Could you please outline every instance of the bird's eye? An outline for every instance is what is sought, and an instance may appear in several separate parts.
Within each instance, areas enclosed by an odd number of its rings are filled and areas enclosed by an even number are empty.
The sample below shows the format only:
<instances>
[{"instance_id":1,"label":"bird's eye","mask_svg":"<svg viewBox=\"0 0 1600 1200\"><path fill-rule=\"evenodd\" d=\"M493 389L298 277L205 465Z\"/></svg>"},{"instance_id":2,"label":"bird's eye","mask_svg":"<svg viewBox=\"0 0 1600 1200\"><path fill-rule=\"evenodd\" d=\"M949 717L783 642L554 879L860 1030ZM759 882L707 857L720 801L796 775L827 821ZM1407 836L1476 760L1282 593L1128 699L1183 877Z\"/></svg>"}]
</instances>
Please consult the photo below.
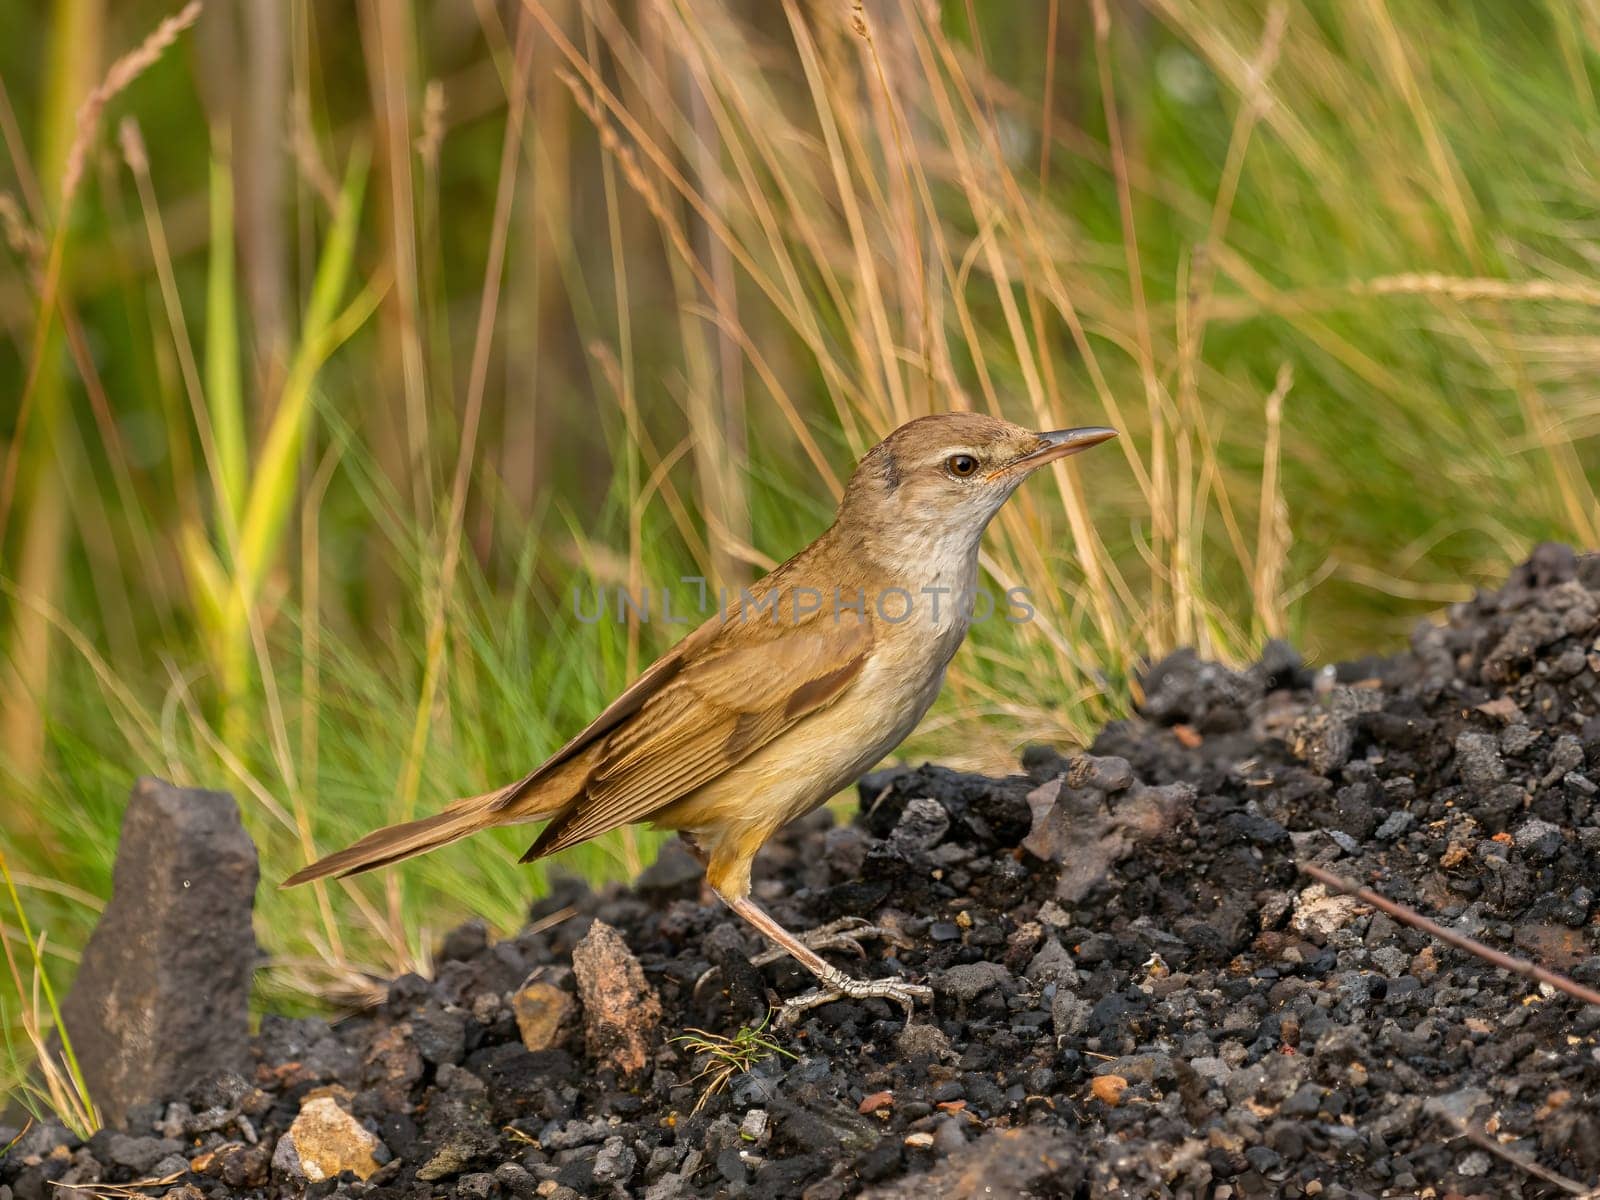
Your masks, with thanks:
<instances>
[{"instance_id":1,"label":"bird's eye","mask_svg":"<svg viewBox=\"0 0 1600 1200\"><path fill-rule=\"evenodd\" d=\"M967 454L955 454L948 459L946 465L950 473L956 477L963 478L971 476L978 469L978 462L976 458Z\"/></svg>"}]
</instances>

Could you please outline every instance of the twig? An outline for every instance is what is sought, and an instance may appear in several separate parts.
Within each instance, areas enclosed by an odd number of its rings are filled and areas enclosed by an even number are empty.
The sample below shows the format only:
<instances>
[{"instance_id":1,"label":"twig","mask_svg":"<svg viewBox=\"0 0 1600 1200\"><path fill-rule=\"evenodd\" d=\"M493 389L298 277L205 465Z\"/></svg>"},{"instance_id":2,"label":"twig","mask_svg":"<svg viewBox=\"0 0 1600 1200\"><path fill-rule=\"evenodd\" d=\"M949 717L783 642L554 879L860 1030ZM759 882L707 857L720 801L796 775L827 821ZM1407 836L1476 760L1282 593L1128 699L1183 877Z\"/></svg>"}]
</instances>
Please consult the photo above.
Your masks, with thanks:
<instances>
[{"instance_id":1,"label":"twig","mask_svg":"<svg viewBox=\"0 0 1600 1200\"><path fill-rule=\"evenodd\" d=\"M558 925L577 914L577 907L567 906L542 918L528 926L523 932L529 934L541 933Z\"/></svg>"},{"instance_id":2,"label":"twig","mask_svg":"<svg viewBox=\"0 0 1600 1200\"><path fill-rule=\"evenodd\" d=\"M1459 1132L1476 1145L1516 1167L1572 1195L1583 1197L1595 1196L1595 1191L1499 1143L1484 1131L1458 1118L1451 1117Z\"/></svg>"},{"instance_id":3,"label":"twig","mask_svg":"<svg viewBox=\"0 0 1600 1200\"><path fill-rule=\"evenodd\" d=\"M1494 949L1472 938L1443 926L1406 906L1315 865L1300 862L1301 871L1329 887L1355 897L1401 921L1512 973L1547 984L1588 1004L1600 1005L1600 993L1584 986L1567 977L1531 962Z\"/></svg>"}]
</instances>

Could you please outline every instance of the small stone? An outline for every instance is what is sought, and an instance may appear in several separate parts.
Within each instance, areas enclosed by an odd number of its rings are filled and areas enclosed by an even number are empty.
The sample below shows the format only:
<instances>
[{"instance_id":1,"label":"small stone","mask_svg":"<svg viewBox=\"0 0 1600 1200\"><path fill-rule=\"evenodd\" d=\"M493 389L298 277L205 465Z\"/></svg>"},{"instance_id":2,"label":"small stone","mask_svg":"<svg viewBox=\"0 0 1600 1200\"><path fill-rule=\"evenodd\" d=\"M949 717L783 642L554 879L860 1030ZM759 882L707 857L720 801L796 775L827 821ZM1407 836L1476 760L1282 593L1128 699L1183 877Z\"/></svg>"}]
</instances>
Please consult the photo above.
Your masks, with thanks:
<instances>
[{"instance_id":1,"label":"small stone","mask_svg":"<svg viewBox=\"0 0 1600 1200\"><path fill-rule=\"evenodd\" d=\"M447 933L436 956L436 962L469 961L485 951L489 944L489 933L487 924L480 918L473 918Z\"/></svg>"},{"instance_id":2,"label":"small stone","mask_svg":"<svg viewBox=\"0 0 1600 1200\"><path fill-rule=\"evenodd\" d=\"M955 1057L947 1036L935 1025L919 1021L915 1021L905 1025L895 1037L895 1048L900 1057L908 1061L920 1059L942 1062Z\"/></svg>"},{"instance_id":3,"label":"small stone","mask_svg":"<svg viewBox=\"0 0 1600 1200\"><path fill-rule=\"evenodd\" d=\"M270 1177L271 1155L265 1145L248 1145L238 1142L227 1142L197 1156L187 1164L194 1172L218 1179L230 1189L239 1190L262 1187L268 1183Z\"/></svg>"},{"instance_id":4,"label":"small stone","mask_svg":"<svg viewBox=\"0 0 1600 1200\"><path fill-rule=\"evenodd\" d=\"M1126 758L1111 756L1102 757L1086 754L1075 756L1071 761L1066 774L1067 786L1074 788L1089 788L1108 793L1125 791L1137 780L1132 766Z\"/></svg>"},{"instance_id":5,"label":"small stone","mask_svg":"<svg viewBox=\"0 0 1600 1200\"><path fill-rule=\"evenodd\" d=\"M934 1137L932 1133L927 1131L919 1131L908 1134L904 1139L904 1144L908 1147L915 1149L931 1149L934 1144Z\"/></svg>"},{"instance_id":6,"label":"small stone","mask_svg":"<svg viewBox=\"0 0 1600 1200\"><path fill-rule=\"evenodd\" d=\"M1517 847L1522 849L1536 859L1547 860L1554 857L1559 851L1562 839L1560 827L1550 822L1535 818L1524 822L1513 831L1513 839Z\"/></svg>"},{"instance_id":7,"label":"small stone","mask_svg":"<svg viewBox=\"0 0 1600 1200\"><path fill-rule=\"evenodd\" d=\"M1093 1007L1090 1002L1065 989L1060 989L1052 1000L1051 1012L1054 1030L1057 1036L1074 1036L1082 1033L1088 1026Z\"/></svg>"},{"instance_id":8,"label":"small stone","mask_svg":"<svg viewBox=\"0 0 1600 1200\"><path fill-rule=\"evenodd\" d=\"M1465 1088L1426 1099L1424 1105L1424 1112L1441 1115L1453 1124L1459 1125L1471 1120L1476 1110L1491 1100L1487 1092L1477 1088Z\"/></svg>"},{"instance_id":9,"label":"small stone","mask_svg":"<svg viewBox=\"0 0 1600 1200\"><path fill-rule=\"evenodd\" d=\"M1012 975L1001 964L985 961L950 967L936 976L934 982L936 990L953 996L963 1003L971 1002L984 992L997 987L1003 987L1012 981Z\"/></svg>"},{"instance_id":10,"label":"small stone","mask_svg":"<svg viewBox=\"0 0 1600 1200\"><path fill-rule=\"evenodd\" d=\"M1415 824L1415 817L1408 811L1398 810L1391 813L1378 827L1374 835L1377 840L1387 842L1396 840L1408 831Z\"/></svg>"},{"instance_id":11,"label":"small stone","mask_svg":"<svg viewBox=\"0 0 1600 1200\"><path fill-rule=\"evenodd\" d=\"M1340 894L1330 894L1327 888L1319 883L1307 887L1296 896L1293 914L1290 922L1293 929L1302 934L1325 939L1352 921L1365 908L1358 899Z\"/></svg>"},{"instance_id":12,"label":"small stone","mask_svg":"<svg viewBox=\"0 0 1600 1200\"><path fill-rule=\"evenodd\" d=\"M111 1163L127 1168L141 1175L147 1175L161 1159L182 1149L182 1144L177 1141L146 1136L136 1137L114 1132L111 1137L105 1154Z\"/></svg>"},{"instance_id":13,"label":"small stone","mask_svg":"<svg viewBox=\"0 0 1600 1200\"><path fill-rule=\"evenodd\" d=\"M1509 726L1500 734L1499 745L1502 754L1515 757L1521 755L1538 740L1539 736L1528 724L1518 722Z\"/></svg>"},{"instance_id":14,"label":"small stone","mask_svg":"<svg viewBox=\"0 0 1600 1200\"><path fill-rule=\"evenodd\" d=\"M908 801L889 838L890 847L904 854L922 853L932 849L944 838L950 828L950 814L936 801L922 796Z\"/></svg>"},{"instance_id":15,"label":"small stone","mask_svg":"<svg viewBox=\"0 0 1600 1200\"><path fill-rule=\"evenodd\" d=\"M957 1119L953 1117L946 1117L939 1120L933 1130L934 1149L940 1154L947 1156L963 1149L966 1144L966 1138Z\"/></svg>"},{"instance_id":16,"label":"small stone","mask_svg":"<svg viewBox=\"0 0 1600 1200\"><path fill-rule=\"evenodd\" d=\"M505 1162L496 1167L493 1173L493 1178L508 1195L521 1199L535 1195L538 1184L534 1177L518 1162Z\"/></svg>"},{"instance_id":17,"label":"small stone","mask_svg":"<svg viewBox=\"0 0 1600 1200\"><path fill-rule=\"evenodd\" d=\"M551 982L535 979L523 985L512 997L512 1005L523 1045L531 1052L546 1051L560 1043L562 1028L575 1013L576 1001L572 995Z\"/></svg>"},{"instance_id":18,"label":"small stone","mask_svg":"<svg viewBox=\"0 0 1600 1200\"><path fill-rule=\"evenodd\" d=\"M886 1111L893 1105L893 1093L889 1091L881 1091L865 1096L858 1106L857 1112L863 1115L868 1115L881 1111Z\"/></svg>"},{"instance_id":19,"label":"small stone","mask_svg":"<svg viewBox=\"0 0 1600 1200\"><path fill-rule=\"evenodd\" d=\"M1503 782L1506 776L1506 769L1500 754L1498 738L1489 734L1465 731L1456 736L1455 750L1460 776L1463 783L1476 788L1487 788Z\"/></svg>"},{"instance_id":20,"label":"small stone","mask_svg":"<svg viewBox=\"0 0 1600 1200\"><path fill-rule=\"evenodd\" d=\"M597 1185L626 1185L637 1166L637 1155L619 1135L606 1140L595 1160L592 1178Z\"/></svg>"},{"instance_id":21,"label":"small stone","mask_svg":"<svg viewBox=\"0 0 1600 1200\"><path fill-rule=\"evenodd\" d=\"M322 1095L307 1100L287 1132L280 1138L272 1159L273 1168L283 1174L315 1183L334 1178L347 1170L364 1180L376 1172L380 1165L375 1156L381 1145L377 1138L330 1096Z\"/></svg>"},{"instance_id":22,"label":"small stone","mask_svg":"<svg viewBox=\"0 0 1600 1200\"><path fill-rule=\"evenodd\" d=\"M638 1074L648 1065L651 1040L663 1013L656 991L647 983L639 963L617 930L597 920L572 952L572 963L582 1001L588 1051L595 1058L626 1076Z\"/></svg>"},{"instance_id":23,"label":"small stone","mask_svg":"<svg viewBox=\"0 0 1600 1200\"><path fill-rule=\"evenodd\" d=\"M1037 984L1068 981L1075 978L1075 965L1070 954L1058 939L1050 937L1030 961L1025 972L1026 978Z\"/></svg>"},{"instance_id":24,"label":"small stone","mask_svg":"<svg viewBox=\"0 0 1600 1200\"><path fill-rule=\"evenodd\" d=\"M1122 1101L1122 1097L1128 1086L1128 1082L1125 1078L1112 1074L1095 1076L1091 1083L1091 1091L1094 1097L1110 1107L1118 1107Z\"/></svg>"},{"instance_id":25,"label":"small stone","mask_svg":"<svg viewBox=\"0 0 1600 1200\"><path fill-rule=\"evenodd\" d=\"M719 1173L728 1184L741 1185L746 1184L748 1177L748 1167L739 1149L735 1146L729 1146L718 1154L715 1159L715 1165Z\"/></svg>"},{"instance_id":26,"label":"small stone","mask_svg":"<svg viewBox=\"0 0 1600 1200\"><path fill-rule=\"evenodd\" d=\"M431 1007L415 1015L412 1021L412 1034L417 1051L426 1062L436 1065L446 1063L459 1064L464 1056L466 1033L466 1014L458 1009Z\"/></svg>"},{"instance_id":27,"label":"small stone","mask_svg":"<svg viewBox=\"0 0 1600 1200\"><path fill-rule=\"evenodd\" d=\"M1465 1177L1479 1177L1487 1174L1492 1165L1489 1155L1481 1150L1476 1150L1464 1156L1457 1165L1456 1169L1457 1173Z\"/></svg>"},{"instance_id":28,"label":"small stone","mask_svg":"<svg viewBox=\"0 0 1600 1200\"><path fill-rule=\"evenodd\" d=\"M759 1108L753 1108L747 1112L739 1127L739 1132L741 1139L751 1142L760 1142L766 1133L769 1123L769 1116L766 1110Z\"/></svg>"}]
</instances>

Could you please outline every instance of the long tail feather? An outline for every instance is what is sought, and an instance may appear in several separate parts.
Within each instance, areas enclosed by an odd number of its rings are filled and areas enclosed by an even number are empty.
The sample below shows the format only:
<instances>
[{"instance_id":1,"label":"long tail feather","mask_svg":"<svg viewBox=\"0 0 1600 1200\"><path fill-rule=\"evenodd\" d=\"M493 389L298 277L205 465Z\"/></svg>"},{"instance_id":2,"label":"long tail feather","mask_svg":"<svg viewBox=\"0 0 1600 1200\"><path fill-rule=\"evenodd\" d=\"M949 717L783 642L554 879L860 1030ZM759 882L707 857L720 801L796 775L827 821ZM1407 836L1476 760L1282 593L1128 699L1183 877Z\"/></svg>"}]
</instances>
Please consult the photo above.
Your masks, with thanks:
<instances>
[{"instance_id":1,"label":"long tail feather","mask_svg":"<svg viewBox=\"0 0 1600 1200\"><path fill-rule=\"evenodd\" d=\"M289 888L321 878L356 874L431 851L485 828L504 823L534 819L534 813L497 811L496 807L511 789L503 788L492 792L457 800L441 811L430 816L376 830L349 846L311 864L284 880L280 887Z\"/></svg>"}]
</instances>

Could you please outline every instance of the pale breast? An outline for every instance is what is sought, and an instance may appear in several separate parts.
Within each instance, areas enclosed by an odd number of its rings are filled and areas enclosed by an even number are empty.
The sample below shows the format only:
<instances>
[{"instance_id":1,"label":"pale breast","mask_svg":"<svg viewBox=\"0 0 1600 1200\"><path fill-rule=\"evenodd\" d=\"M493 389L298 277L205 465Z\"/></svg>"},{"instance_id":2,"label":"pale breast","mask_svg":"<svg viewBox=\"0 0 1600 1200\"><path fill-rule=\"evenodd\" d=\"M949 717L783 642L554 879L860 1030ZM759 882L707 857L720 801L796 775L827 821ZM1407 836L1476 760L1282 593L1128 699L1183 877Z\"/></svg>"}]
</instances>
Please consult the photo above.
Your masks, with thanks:
<instances>
[{"instance_id":1,"label":"pale breast","mask_svg":"<svg viewBox=\"0 0 1600 1200\"><path fill-rule=\"evenodd\" d=\"M655 816L656 823L665 828L714 831L716 838L729 835L729 825L764 831L762 837L818 806L884 758L915 728L939 694L946 666L961 638L953 628L931 636L909 636L909 629L882 641L851 688L831 705L801 721L714 780Z\"/></svg>"}]
</instances>

